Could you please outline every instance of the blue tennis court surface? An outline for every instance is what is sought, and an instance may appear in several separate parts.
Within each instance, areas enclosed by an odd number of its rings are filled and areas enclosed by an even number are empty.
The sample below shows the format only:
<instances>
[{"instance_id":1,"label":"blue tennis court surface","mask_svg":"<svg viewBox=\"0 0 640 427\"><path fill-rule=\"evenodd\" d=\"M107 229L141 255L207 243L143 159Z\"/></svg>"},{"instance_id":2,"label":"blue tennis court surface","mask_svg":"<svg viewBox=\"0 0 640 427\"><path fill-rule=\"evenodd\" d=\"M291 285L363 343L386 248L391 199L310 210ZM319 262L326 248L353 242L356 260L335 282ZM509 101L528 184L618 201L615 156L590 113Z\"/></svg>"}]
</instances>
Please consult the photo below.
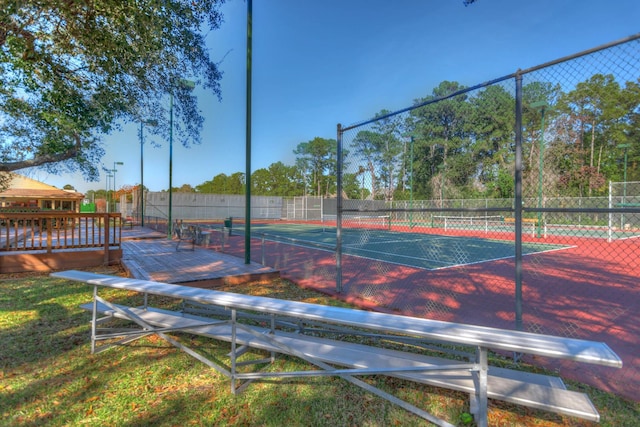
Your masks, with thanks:
<instances>
[{"instance_id":1,"label":"blue tennis court surface","mask_svg":"<svg viewBox=\"0 0 640 427\"><path fill-rule=\"evenodd\" d=\"M418 233L395 232L379 229L356 228L343 230L342 238L343 246L343 254L371 259L407 266L432 270L513 258L515 242L511 241L470 237L458 237ZM336 235L335 228L328 228L298 224L252 224L251 229L252 238L264 240L268 242L277 242L328 251L335 251L336 243ZM560 250L569 246L540 243L523 242L522 247L523 255ZM244 228L234 228L234 232L244 233Z\"/></svg>"}]
</instances>

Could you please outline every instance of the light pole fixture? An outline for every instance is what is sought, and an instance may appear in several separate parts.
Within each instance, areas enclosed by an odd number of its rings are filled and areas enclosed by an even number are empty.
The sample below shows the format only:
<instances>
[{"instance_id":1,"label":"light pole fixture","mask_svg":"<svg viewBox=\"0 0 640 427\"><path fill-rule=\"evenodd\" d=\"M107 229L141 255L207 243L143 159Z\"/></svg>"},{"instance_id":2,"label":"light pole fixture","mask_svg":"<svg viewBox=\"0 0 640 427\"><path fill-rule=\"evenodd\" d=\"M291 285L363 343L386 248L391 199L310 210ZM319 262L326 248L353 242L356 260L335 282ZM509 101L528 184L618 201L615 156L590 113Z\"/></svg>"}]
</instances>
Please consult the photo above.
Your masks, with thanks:
<instances>
[{"instance_id":1,"label":"light pole fixture","mask_svg":"<svg viewBox=\"0 0 640 427\"><path fill-rule=\"evenodd\" d=\"M538 101L530 105L532 108L541 110L541 125L539 143L539 179L538 198L537 237L540 238L542 234L542 211L541 211L543 203L543 176L544 154L544 134L545 112L548 107L547 101Z\"/></svg>"},{"instance_id":2,"label":"light pole fixture","mask_svg":"<svg viewBox=\"0 0 640 427\"><path fill-rule=\"evenodd\" d=\"M171 239L173 234L172 213L172 175L173 141L173 91L170 96L170 129L169 152L169 194L167 238ZM191 90L195 88L195 82L181 78L176 81L175 85L182 88Z\"/></svg>"},{"instance_id":3,"label":"light pole fixture","mask_svg":"<svg viewBox=\"0 0 640 427\"><path fill-rule=\"evenodd\" d=\"M158 122L155 120L147 120L145 121L141 121L140 126L140 193L139 191L140 205L141 227L144 227L144 174L143 170L144 166L143 155L144 149L143 151L144 142L143 131L145 123L150 126L157 126Z\"/></svg>"}]
</instances>

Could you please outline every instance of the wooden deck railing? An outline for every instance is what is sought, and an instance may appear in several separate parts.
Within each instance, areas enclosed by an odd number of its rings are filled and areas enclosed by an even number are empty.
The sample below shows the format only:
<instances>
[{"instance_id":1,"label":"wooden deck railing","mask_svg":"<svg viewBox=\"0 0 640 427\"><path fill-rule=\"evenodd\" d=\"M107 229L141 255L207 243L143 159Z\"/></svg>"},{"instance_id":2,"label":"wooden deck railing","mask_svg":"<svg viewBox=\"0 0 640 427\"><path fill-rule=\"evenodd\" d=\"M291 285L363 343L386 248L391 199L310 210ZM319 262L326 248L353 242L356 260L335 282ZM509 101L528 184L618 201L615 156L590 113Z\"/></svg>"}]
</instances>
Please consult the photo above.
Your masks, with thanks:
<instances>
[{"instance_id":1,"label":"wooden deck railing","mask_svg":"<svg viewBox=\"0 0 640 427\"><path fill-rule=\"evenodd\" d=\"M51 253L57 250L63 250L89 248L103 248L107 251L120 248L121 238L121 229L123 221L120 213L82 213L45 211L34 213L0 213L0 251L10 252L15 251L44 251Z\"/></svg>"}]
</instances>

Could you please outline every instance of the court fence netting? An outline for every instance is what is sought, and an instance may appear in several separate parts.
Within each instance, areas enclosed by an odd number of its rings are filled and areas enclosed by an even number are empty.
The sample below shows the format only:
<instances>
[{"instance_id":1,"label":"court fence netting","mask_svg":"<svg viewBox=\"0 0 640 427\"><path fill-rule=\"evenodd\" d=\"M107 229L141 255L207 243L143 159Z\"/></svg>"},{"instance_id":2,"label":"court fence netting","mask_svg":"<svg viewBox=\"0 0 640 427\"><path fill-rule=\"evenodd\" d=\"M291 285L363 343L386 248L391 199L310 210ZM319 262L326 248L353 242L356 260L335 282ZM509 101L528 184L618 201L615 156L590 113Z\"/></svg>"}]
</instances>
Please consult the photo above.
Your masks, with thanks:
<instances>
[{"instance_id":1,"label":"court fence netting","mask_svg":"<svg viewBox=\"0 0 640 427\"><path fill-rule=\"evenodd\" d=\"M640 122L640 34L469 87L447 80L406 108L392 113L381 111L376 117L348 126L337 125L337 210L338 222L335 283L337 293L384 303L388 309L434 318L606 341L621 346L625 367L604 382L610 387L637 398L640 393L640 342L623 338L639 332L633 315L640 307L640 185L632 180L640 177L638 166ZM393 232L433 234L450 239L446 246L430 241L412 246L414 258L453 258L457 261L437 270L385 264L373 256L354 257L341 245L340 218L355 215L390 215ZM495 239L511 242L510 256L478 257L481 253L501 251L491 244ZM372 201L384 200L388 204L381 208Z\"/></svg>"},{"instance_id":2,"label":"court fence netting","mask_svg":"<svg viewBox=\"0 0 640 427\"><path fill-rule=\"evenodd\" d=\"M640 34L472 86L445 81L408 107L348 126L337 125L337 174L332 192L336 197L252 198L252 259L280 270L282 275L300 283L376 309L422 317L604 341L622 356L625 368L614 373L588 372L589 381L628 396L640 396L640 368L637 313L640 309L640 193L639 145L640 123ZM186 220L216 219L211 246L242 257L245 250L241 234L244 215L244 196L178 194L174 195L174 217ZM148 218L166 222L166 193L146 194ZM223 220L233 217L233 230L225 230Z\"/></svg>"}]
</instances>

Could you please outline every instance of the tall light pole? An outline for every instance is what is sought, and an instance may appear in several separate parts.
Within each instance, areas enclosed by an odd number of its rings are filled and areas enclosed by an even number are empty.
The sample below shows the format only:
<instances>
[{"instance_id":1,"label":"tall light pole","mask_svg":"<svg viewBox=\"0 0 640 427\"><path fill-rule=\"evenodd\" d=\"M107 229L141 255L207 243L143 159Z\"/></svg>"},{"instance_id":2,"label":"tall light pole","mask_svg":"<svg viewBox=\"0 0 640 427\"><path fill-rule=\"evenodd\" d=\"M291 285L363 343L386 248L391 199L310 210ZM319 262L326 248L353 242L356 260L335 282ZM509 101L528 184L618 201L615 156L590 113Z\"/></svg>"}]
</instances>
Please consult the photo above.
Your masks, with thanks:
<instances>
[{"instance_id":1,"label":"tall light pole","mask_svg":"<svg viewBox=\"0 0 640 427\"><path fill-rule=\"evenodd\" d=\"M144 151L143 149L144 143L144 139L143 134L144 124L152 126L157 126L157 120L147 120L145 121L141 121L140 126L140 196L139 194L140 203L141 227L144 227L144 174L143 170L144 166L143 155Z\"/></svg>"},{"instance_id":2,"label":"tall light pole","mask_svg":"<svg viewBox=\"0 0 640 427\"><path fill-rule=\"evenodd\" d=\"M116 171L117 173L116 165L122 165L125 163L121 162L114 162L114 165L112 170L113 174L113 183L114 195L116 191ZM114 212L116 203L114 199Z\"/></svg>"},{"instance_id":3,"label":"tall light pole","mask_svg":"<svg viewBox=\"0 0 640 427\"><path fill-rule=\"evenodd\" d=\"M169 153L169 189L168 212L167 238L172 240L172 162L173 140L173 94L171 94L170 99L170 130Z\"/></svg>"},{"instance_id":4,"label":"tall light pole","mask_svg":"<svg viewBox=\"0 0 640 427\"><path fill-rule=\"evenodd\" d=\"M246 60L246 124L245 159L245 239L244 243L245 251L245 264L251 264L251 167L251 142L252 118L251 114L252 110L252 23L253 19L252 8L252 0L247 0L247 28L246 51L247 55Z\"/></svg>"},{"instance_id":5,"label":"tall light pole","mask_svg":"<svg viewBox=\"0 0 640 427\"><path fill-rule=\"evenodd\" d=\"M532 108L541 110L541 125L539 143L539 177L538 200L538 206L537 231L537 237L540 238L542 233L542 213L541 209L543 204L543 176L544 154L544 128L545 112L548 107L547 101L539 101L531 104Z\"/></svg>"},{"instance_id":6,"label":"tall light pole","mask_svg":"<svg viewBox=\"0 0 640 427\"><path fill-rule=\"evenodd\" d=\"M109 170L106 175L106 195L105 193L106 201L106 213L109 213L110 209L109 207L111 198L110 197L110 178L114 175L112 175Z\"/></svg>"},{"instance_id":7,"label":"tall light pole","mask_svg":"<svg viewBox=\"0 0 640 427\"><path fill-rule=\"evenodd\" d=\"M446 163L443 163L439 165L438 166L439 171L440 169L441 179L440 194L441 204L441 208L444 209L444 195L445 179L446 167Z\"/></svg>"},{"instance_id":8,"label":"tall light pole","mask_svg":"<svg viewBox=\"0 0 640 427\"><path fill-rule=\"evenodd\" d=\"M626 143L624 144L619 144L618 143L617 148L622 149L624 149L624 156L623 189L623 204L627 196L626 195L627 173L627 172L628 150L630 146L630 144Z\"/></svg>"},{"instance_id":9,"label":"tall light pole","mask_svg":"<svg viewBox=\"0 0 640 427\"><path fill-rule=\"evenodd\" d=\"M413 171L414 155L414 140L415 140L414 136L411 136L410 159L410 210L411 208L410 217L410 228L414 227L413 226L413 195L413 181L414 175Z\"/></svg>"},{"instance_id":10,"label":"tall light pole","mask_svg":"<svg viewBox=\"0 0 640 427\"><path fill-rule=\"evenodd\" d=\"M173 225L172 222L172 180L173 136L173 93L171 93L170 100L170 130L169 153L169 195L168 218L168 229L167 234L168 240L172 238ZM195 88L195 82L189 80L183 79L179 79L176 83L176 85L186 89L190 89L190 90Z\"/></svg>"},{"instance_id":11,"label":"tall light pole","mask_svg":"<svg viewBox=\"0 0 640 427\"><path fill-rule=\"evenodd\" d=\"M139 209L141 217L141 227L144 227L144 183L143 185L144 176L143 167L144 169L143 154L144 150L143 149L144 144L143 131L144 125L144 121L141 121L140 126L140 189L139 193L140 203L140 209Z\"/></svg>"},{"instance_id":12,"label":"tall light pole","mask_svg":"<svg viewBox=\"0 0 640 427\"><path fill-rule=\"evenodd\" d=\"M441 179L440 193L441 209L445 210L444 209L445 181L445 177L447 165L446 163L447 147L442 144L436 144L435 147L441 147L443 156L443 162L436 167L440 171ZM444 215L444 210L442 214Z\"/></svg>"}]
</instances>

